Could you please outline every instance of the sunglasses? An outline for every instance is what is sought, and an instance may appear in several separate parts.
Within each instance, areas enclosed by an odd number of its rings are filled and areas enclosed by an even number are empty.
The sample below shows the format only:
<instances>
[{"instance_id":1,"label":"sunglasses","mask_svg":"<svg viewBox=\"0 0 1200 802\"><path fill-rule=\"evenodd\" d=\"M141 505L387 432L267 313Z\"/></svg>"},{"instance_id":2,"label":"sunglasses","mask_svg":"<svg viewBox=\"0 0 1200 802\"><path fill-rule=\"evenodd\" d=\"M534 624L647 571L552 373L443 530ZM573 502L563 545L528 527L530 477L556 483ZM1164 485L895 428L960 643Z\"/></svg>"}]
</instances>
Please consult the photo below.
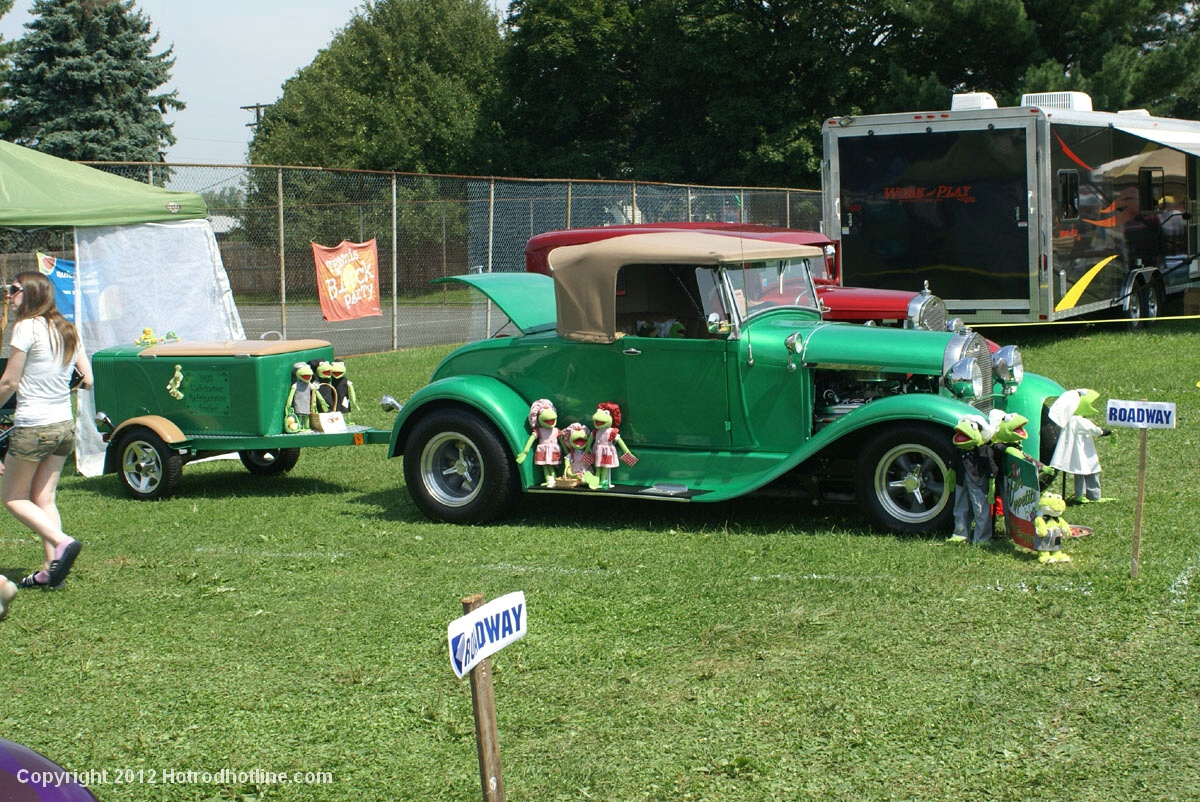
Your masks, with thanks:
<instances>
[{"instance_id":1,"label":"sunglasses","mask_svg":"<svg viewBox=\"0 0 1200 802\"><path fill-rule=\"evenodd\" d=\"M14 295L22 292L23 288L19 285L15 284L11 284L8 288L7 287L9 295Z\"/></svg>"}]
</instances>

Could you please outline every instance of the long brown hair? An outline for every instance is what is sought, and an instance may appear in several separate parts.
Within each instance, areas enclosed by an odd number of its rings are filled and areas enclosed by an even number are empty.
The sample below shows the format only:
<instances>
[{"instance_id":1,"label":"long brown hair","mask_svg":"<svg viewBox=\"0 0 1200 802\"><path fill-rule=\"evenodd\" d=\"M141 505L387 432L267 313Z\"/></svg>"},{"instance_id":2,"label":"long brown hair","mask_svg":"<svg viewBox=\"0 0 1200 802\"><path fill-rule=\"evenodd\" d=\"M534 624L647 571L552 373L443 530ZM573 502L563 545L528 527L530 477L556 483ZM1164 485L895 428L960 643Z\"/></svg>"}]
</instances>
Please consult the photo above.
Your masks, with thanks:
<instances>
[{"instance_id":1,"label":"long brown hair","mask_svg":"<svg viewBox=\"0 0 1200 802\"><path fill-rule=\"evenodd\" d=\"M39 272L31 271L18 274L12 281L21 287L22 293L21 301L17 313L17 321L38 317L45 317L50 335L52 352L58 354L63 365L70 364L74 359L79 343L79 337L76 327L61 314L57 308L53 283Z\"/></svg>"}]
</instances>

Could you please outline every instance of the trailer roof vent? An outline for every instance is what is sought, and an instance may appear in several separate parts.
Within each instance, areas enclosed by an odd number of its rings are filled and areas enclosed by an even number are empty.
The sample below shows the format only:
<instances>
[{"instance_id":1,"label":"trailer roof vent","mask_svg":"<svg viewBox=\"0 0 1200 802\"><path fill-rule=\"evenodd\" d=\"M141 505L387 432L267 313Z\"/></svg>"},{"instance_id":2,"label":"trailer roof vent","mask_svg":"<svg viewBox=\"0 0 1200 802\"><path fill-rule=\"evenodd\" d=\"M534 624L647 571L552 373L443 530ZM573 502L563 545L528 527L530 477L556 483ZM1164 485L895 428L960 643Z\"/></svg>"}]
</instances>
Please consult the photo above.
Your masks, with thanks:
<instances>
[{"instance_id":1,"label":"trailer roof vent","mask_svg":"<svg viewBox=\"0 0 1200 802\"><path fill-rule=\"evenodd\" d=\"M1083 111L1093 111L1092 99L1086 93L1074 91L1055 92L1026 94L1022 95L1021 106L1034 106L1044 108L1053 108Z\"/></svg>"},{"instance_id":2,"label":"trailer roof vent","mask_svg":"<svg viewBox=\"0 0 1200 802\"><path fill-rule=\"evenodd\" d=\"M990 93L984 92L970 92L952 95L951 111L986 109L997 109L997 104L994 98Z\"/></svg>"},{"instance_id":3,"label":"trailer roof vent","mask_svg":"<svg viewBox=\"0 0 1200 802\"><path fill-rule=\"evenodd\" d=\"M1122 116L1145 117L1151 116L1147 109L1142 108L1140 109L1132 109L1118 110L1117 114Z\"/></svg>"}]
</instances>

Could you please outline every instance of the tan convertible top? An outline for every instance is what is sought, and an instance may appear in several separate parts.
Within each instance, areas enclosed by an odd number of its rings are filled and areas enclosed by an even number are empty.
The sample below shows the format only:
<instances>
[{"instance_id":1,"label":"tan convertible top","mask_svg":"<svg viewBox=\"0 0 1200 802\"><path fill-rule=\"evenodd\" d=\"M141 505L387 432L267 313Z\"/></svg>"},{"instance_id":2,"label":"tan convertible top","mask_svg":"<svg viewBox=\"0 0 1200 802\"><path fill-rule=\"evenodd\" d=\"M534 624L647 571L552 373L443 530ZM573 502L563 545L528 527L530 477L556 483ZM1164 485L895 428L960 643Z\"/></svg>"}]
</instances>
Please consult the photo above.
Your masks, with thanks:
<instances>
[{"instance_id":1,"label":"tan convertible top","mask_svg":"<svg viewBox=\"0 0 1200 802\"><path fill-rule=\"evenodd\" d=\"M594 342L611 342L618 338L616 314L617 274L621 267L632 264L651 264L712 266L745 262L823 257L822 249L813 246L688 231L625 235L584 244L559 247L549 254L548 262L555 284L558 334L566 338Z\"/></svg>"}]
</instances>

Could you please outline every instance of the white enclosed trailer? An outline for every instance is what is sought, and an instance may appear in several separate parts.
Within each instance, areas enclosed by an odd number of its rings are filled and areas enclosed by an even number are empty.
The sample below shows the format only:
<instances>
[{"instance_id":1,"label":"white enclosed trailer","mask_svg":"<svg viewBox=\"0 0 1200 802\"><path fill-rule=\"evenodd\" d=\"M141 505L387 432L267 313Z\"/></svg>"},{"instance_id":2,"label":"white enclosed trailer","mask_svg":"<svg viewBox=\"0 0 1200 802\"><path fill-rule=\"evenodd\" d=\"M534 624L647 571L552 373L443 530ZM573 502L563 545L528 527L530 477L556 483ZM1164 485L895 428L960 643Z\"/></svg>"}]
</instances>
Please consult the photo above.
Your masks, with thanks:
<instances>
[{"instance_id":1,"label":"white enclosed trailer","mask_svg":"<svg viewBox=\"0 0 1200 802\"><path fill-rule=\"evenodd\" d=\"M1071 92L1025 95L1020 106L1000 108L984 92L956 96L951 110L836 117L824 125L823 179L825 230L840 244L843 275L847 284L900 289L923 279L946 302L949 313L969 323L1042 322L1098 313L1139 319L1157 316L1166 297L1200 284L1198 229L1200 222L1200 122L1152 117L1143 111L1095 112L1085 94Z\"/></svg>"}]
</instances>

